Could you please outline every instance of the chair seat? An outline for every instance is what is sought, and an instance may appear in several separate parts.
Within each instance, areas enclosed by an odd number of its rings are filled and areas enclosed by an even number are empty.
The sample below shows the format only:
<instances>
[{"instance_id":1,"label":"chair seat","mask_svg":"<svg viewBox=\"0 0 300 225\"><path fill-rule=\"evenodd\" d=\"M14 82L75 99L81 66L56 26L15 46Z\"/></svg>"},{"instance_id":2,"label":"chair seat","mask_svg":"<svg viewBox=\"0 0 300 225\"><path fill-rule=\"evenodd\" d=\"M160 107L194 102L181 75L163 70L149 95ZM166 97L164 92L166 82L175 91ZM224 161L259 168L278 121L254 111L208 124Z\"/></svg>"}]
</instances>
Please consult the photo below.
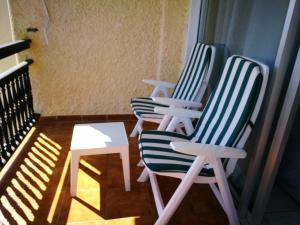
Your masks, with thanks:
<instances>
[{"instance_id":1,"label":"chair seat","mask_svg":"<svg viewBox=\"0 0 300 225\"><path fill-rule=\"evenodd\" d=\"M131 100L131 104L132 110L137 117L141 118L145 118L162 119L164 115L163 114L155 113L154 110L155 107L168 107L168 105L167 105L156 103L151 99L153 98L145 98L141 97L139 98L132 98Z\"/></svg>"},{"instance_id":2,"label":"chair seat","mask_svg":"<svg viewBox=\"0 0 300 225\"><path fill-rule=\"evenodd\" d=\"M172 132L160 131L143 131L139 137L139 144L140 154L143 161L147 167L153 171L158 172L182 172L184 173L188 171L191 165L195 159L195 156L189 155L174 151L170 146L170 142L179 141L184 141L189 142L190 140L188 136ZM214 176L213 168L207 163L204 168L200 171L199 176Z\"/></svg>"}]
</instances>

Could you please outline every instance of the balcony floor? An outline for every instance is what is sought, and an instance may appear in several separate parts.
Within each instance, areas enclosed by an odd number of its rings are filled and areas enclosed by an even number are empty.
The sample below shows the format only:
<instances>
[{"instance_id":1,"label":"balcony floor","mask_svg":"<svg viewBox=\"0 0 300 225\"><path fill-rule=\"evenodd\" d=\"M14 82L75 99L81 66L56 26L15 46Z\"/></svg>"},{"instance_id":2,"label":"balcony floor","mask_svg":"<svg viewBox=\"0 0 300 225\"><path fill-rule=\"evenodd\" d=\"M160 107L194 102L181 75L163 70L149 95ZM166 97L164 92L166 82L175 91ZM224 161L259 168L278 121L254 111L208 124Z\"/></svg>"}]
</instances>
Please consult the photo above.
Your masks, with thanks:
<instances>
[{"instance_id":1,"label":"balcony floor","mask_svg":"<svg viewBox=\"0 0 300 225\"><path fill-rule=\"evenodd\" d=\"M16 160L0 183L0 222L12 224L71 224L144 225L153 224L157 218L157 214L149 182L143 183L136 183L137 179L142 170L136 166L139 159L136 138L128 138L130 143L131 184L132 192L125 192L124 188L121 161L118 155L108 155L92 156L81 159L78 178L77 197L71 199L69 191L69 165L70 159L69 150L73 125L79 122L66 120L60 121L42 118L35 124L35 130ZM186 224L204 224L217 225L228 224L226 216L207 185L194 184L177 211L169 223L173 225ZM163 198L166 203L178 185L180 180L164 177L158 178ZM127 133L131 131L136 121L125 121ZM147 124L146 129L155 128ZM104 122L99 120L86 122Z\"/></svg>"}]
</instances>

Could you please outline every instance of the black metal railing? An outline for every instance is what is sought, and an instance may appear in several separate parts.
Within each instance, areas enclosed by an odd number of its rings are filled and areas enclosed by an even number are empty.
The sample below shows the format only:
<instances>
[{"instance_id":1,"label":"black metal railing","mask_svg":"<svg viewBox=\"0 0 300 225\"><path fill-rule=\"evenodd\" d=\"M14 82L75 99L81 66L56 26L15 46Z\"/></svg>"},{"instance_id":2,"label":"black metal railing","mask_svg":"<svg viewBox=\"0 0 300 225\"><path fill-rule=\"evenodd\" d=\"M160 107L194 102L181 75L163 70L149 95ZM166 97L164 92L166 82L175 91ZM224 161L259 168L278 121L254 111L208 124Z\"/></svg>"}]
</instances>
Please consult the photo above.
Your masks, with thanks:
<instances>
[{"instance_id":1,"label":"black metal railing","mask_svg":"<svg viewBox=\"0 0 300 225\"><path fill-rule=\"evenodd\" d=\"M28 67L34 60L26 60L0 74L0 169L4 166L12 154L33 125L36 120L33 107L33 102L30 79L29 76L29 69ZM26 49L30 47L30 40L22 40L6 45L0 46L0 59L4 58L11 55Z\"/></svg>"}]
</instances>

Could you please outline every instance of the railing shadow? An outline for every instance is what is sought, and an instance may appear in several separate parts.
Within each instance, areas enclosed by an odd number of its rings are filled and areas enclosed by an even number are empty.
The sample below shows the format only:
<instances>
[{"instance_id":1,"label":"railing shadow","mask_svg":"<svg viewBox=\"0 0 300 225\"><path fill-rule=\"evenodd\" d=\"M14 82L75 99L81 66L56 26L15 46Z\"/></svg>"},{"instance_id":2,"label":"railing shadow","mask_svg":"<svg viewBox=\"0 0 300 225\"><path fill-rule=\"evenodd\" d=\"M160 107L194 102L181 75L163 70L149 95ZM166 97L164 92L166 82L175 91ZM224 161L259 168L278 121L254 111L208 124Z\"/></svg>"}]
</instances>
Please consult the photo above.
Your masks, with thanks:
<instances>
[{"instance_id":1,"label":"railing shadow","mask_svg":"<svg viewBox=\"0 0 300 225\"><path fill-rule=\"evenodd\" d=\"M43 134L39 134L34 136L33 137L33 142L31 139L30 147L26 148L24 152L19 156L2 181L0 188L0 221L5 224L52 224L54 218L58 218L59 214L59 208L56 207L57 203L63 199L64 189L62 188L66 185L67 179L66 180L68 165L63 163L68 163L68 155L63 151L61 146Z\"/></svg>"},{"instance_id":2,"label":"railing shadow","mask_svg":"<svg viewBox=\"0 0 300 225\"><path fill-rule=\"evenodd\" d=\"M10 169L0 183L0 224L67 224L70 220L70 215L74 217L74 204L79 205L78 209L84 209L84 211L96 215L98 221L103 221L103 225L108 221L113 220L114 224L123 224L122 219L126 219L126 224L135 225L141 224L138 217L118 218L105 219L105 189L102 184L107 178L107 171L103 171L99 169L99 161L92 158L82 159L80 162L79 171L95 183L98 183L99 188L95 189L97 192L94 196L100 197L99 201L92 202L88 197L88 191L72 199L70 195L70 187L69 175L70 155L66 145L62 146L42 133L37 133L32 136L22 153L18 156ZM100 164L104 165L108 161L104 159ZM106 164L103 168L107 168ZM120 220L119 222L114 220Z\"/></svg>"}]
</instances>

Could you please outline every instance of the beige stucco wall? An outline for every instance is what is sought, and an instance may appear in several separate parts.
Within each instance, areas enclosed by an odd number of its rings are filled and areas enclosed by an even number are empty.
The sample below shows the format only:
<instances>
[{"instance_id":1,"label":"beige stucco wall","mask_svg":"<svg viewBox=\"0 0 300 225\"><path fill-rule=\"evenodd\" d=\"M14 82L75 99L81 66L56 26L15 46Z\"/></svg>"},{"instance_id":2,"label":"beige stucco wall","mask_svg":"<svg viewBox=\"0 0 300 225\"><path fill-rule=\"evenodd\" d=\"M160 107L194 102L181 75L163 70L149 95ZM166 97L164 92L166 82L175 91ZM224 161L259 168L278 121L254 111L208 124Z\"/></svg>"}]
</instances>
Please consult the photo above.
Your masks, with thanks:
<instances>
[{"instance_id":1,"label":"beige stucco wall","mask_svg":"<svg viewBox=\"0 0 300 225\"><path fill-rule=\"evenodd\" d=\"M0 0L0 45L12 42L12 34L9 16L8 6L7 4L7 0ZM16 58L15 56L11 56L0 60L0 72L2 72L14 65L16 64Z\"/></svg>"},{"instance_id":2,"label":"beige stucco wall","mask_svg":"<svg viewBox=\"0 0 300 225\"><path fill-rule=\"evenodd\" d=\"M189 0L57 0L53 1L45 0L50 19L47 33L48 45L45 40L43 29L46 23L46 16L42 0L10 0L10 5L16 39L27 37L32 39L32 48L26 55L33 58L35 62L31 67L31 78L36 111L46 115L104 114L117 114L130 113L129 99L134 96L147 96L151 90L141 82L142 78L169 80L174 81L178 78L182 65L186 42L186 35ZM39 28L39 32L27 34L25 29L30 26Z\"/></svg>"}]
</instances>

